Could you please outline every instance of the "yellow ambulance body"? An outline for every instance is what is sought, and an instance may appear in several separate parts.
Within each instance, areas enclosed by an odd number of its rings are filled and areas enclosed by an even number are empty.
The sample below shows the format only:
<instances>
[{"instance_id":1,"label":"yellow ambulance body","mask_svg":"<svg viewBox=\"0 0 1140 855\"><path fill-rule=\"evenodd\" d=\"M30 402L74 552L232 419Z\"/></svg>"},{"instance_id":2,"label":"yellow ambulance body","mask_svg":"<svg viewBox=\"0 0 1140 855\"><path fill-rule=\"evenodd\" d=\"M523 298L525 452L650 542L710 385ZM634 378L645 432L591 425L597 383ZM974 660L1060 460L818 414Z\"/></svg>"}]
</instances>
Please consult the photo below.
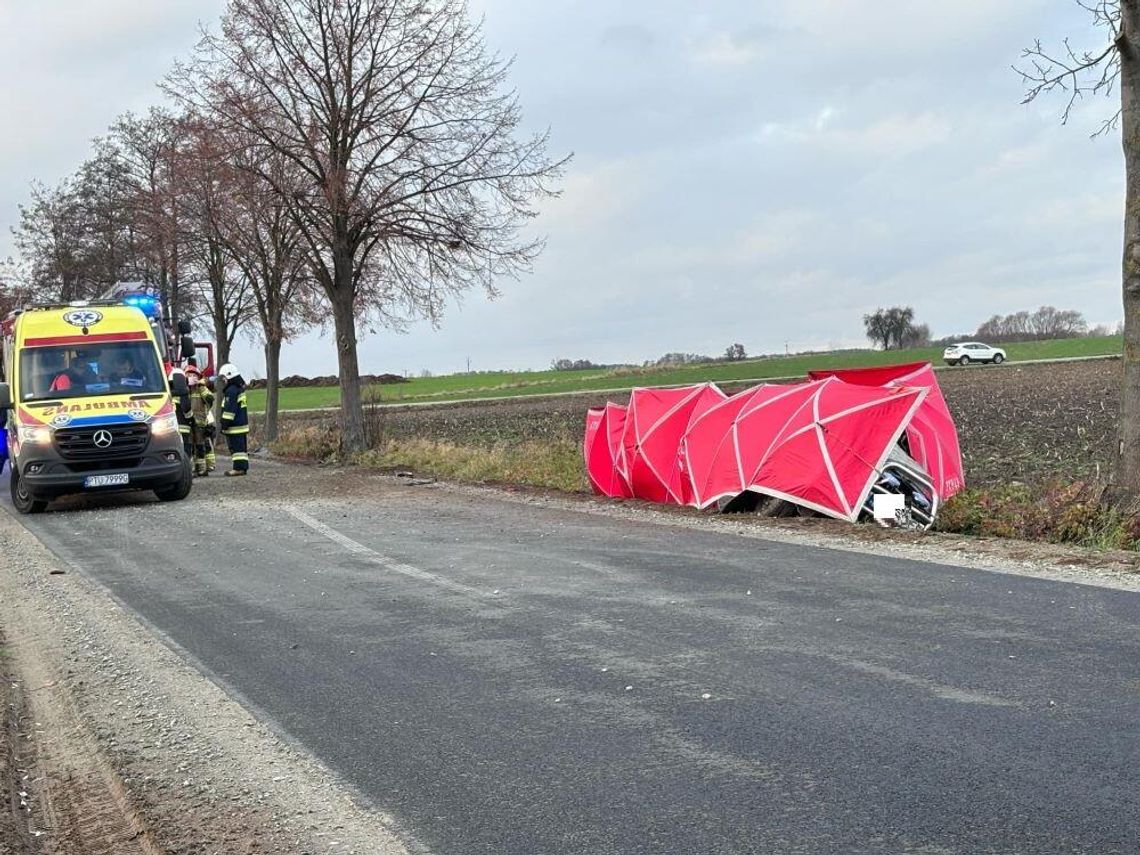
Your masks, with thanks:
<instances>
[{"instance_id":1,"label":"yellow ambulance body","mask_svg":"<svg viewBox=\"0 0 1140 855\"><path fill-rule=\"evenodd\" d=\"M0 409L6 408L12 501L20 513L42 512L50 500L69 494L140 489L153 490L162 500L179 500L189 494L192 482L190 462L184 451L165 370L150 322L140 309L115 303L29 307L4 321L3 362L5 383L0 385Z\"/></svg>"}]
</instances>

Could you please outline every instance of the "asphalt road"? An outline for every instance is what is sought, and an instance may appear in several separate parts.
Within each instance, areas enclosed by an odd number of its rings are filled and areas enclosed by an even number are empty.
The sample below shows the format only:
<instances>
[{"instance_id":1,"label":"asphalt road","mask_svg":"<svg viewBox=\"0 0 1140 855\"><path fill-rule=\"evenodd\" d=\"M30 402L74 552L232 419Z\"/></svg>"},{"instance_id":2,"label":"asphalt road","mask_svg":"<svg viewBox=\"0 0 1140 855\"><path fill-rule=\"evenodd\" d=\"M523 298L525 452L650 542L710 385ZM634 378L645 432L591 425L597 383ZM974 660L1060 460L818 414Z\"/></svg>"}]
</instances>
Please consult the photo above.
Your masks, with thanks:
<instances>
[{"instance_id":1,"label":"asphalt road","mask_svg":"<svg viewBox=\"0 0 1140 855\"><path fill-rule=\"evenodd\" d=\"M21 520L47 545L152 623L209 673L386 810L425 853L545 855L781 853L1136 853L1140 848L1140 600L1137 594L665 527L413 488L360 497L266 501L241 497L244 486L213 480L182 504L109 499Z\"/></svg>"}]
</instances>

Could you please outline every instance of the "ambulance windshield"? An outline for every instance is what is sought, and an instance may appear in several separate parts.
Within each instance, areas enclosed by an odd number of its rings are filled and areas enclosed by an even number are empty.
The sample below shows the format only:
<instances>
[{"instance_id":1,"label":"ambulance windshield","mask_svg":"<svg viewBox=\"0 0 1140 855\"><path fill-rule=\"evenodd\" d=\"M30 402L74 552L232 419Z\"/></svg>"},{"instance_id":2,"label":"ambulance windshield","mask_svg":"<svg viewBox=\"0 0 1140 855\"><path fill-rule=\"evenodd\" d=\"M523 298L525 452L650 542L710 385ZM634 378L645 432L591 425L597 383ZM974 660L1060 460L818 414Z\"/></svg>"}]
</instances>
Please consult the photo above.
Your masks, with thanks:
<instances>
[{"instance_id":1,"label":"ambulance windshield","mask_svg":"<svg viewBox=\"0 0 1140 855\"><path fill-rule=\"evenodd\" d=\"M160 393L167 390L155 346L149 341L125 341L121 342L103 342L91 347L65 346L34 347L24 350L20 357L20 399L25 402L106 395Z\"/></svg>"}]
</instances>

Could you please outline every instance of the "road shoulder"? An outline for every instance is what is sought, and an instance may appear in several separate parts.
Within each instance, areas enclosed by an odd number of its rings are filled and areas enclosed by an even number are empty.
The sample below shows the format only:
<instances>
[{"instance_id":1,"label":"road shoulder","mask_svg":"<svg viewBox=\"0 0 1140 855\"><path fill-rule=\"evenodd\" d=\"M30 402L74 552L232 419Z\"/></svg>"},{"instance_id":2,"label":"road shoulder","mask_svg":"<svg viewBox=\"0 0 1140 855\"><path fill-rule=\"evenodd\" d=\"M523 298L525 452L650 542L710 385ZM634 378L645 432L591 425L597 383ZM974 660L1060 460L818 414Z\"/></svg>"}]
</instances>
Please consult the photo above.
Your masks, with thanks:
<instances>
[{"instance_id":1,"label":"road shoulder","mask_svg":"<svg viewBox=\"0 0 1140 855\"><path fill-rule=\"evenodd\" d=\"M27 809L16 815L17 833L33 837L45 853L169 853L232 852L287 853L330 851L401 855L407 851L388 821L343 787L327 769L283 739L185 661L173 648L120 607L109 595L60 561L8 514L0 512L0 624L6 632L10 685L21 689L33 725L35 771L6 770L9 788L28 774Z\"/></svg>"},{"instance_id":2,"label":"road shoulder","mask_svg":"<svg viewBox=\"0 0 1140 855\"><path fill-rule=\"evenodd\" d=\"M492 498L546 508L568 510L644 524L672 526L791 544L888 557L1123 590L1140 591L1140 553L1098 550L1045 543L933 533L915 533L887 530L868 524L856 524L817 518L793 519L770 519L748 514L727 515L681 507L659 506L636 500L627 501L525 488L495 487L441 483L433 486L475 498Z\"/></svg>"}]
</instances>

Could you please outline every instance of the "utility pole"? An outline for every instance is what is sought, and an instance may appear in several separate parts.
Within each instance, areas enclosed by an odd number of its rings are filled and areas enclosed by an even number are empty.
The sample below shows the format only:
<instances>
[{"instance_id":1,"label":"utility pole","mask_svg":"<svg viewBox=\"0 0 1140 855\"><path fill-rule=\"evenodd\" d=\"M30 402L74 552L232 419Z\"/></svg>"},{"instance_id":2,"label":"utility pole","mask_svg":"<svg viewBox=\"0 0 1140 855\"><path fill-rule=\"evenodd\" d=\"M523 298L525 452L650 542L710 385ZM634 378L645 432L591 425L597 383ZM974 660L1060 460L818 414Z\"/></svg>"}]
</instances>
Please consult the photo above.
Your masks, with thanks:
<instances>
[{"instance_id":1,"label":"utility pole","mask_svg":"<svg viewBox=\"0 0 1140 855\"><path fill-rule=\"evenodd\" d=\"M469 356L468 356L466 360L466 370L469 375L471 372L471 360Z\"/></svg>"}]
</instances>

